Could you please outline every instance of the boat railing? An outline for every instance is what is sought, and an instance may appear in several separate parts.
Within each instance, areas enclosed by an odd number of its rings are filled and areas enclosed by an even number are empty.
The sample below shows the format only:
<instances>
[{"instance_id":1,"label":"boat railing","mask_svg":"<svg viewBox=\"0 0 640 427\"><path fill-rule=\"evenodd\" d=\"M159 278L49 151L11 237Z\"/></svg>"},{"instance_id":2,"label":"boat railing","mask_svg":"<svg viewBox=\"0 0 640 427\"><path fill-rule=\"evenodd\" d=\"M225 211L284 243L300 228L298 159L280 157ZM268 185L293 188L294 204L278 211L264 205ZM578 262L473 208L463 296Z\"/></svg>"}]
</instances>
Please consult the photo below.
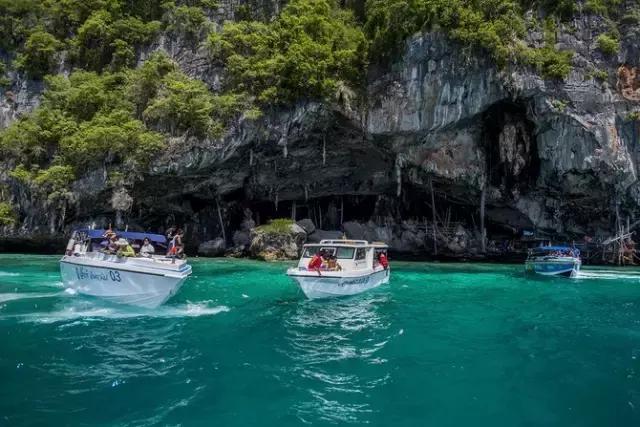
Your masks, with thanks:
<instances>
[{"instance_id":1,"label":"boat railing","mask_svg":"<svg viewBox=\"0 0 640 427\"><path fill-rule=\"evenodd\" d=\"M328 239L330 240L321 240L319 244L322 245L368 245L369 243L368 241L364 240L344 240L340 239L334 240Z\"/></svg>"}]
</instances>

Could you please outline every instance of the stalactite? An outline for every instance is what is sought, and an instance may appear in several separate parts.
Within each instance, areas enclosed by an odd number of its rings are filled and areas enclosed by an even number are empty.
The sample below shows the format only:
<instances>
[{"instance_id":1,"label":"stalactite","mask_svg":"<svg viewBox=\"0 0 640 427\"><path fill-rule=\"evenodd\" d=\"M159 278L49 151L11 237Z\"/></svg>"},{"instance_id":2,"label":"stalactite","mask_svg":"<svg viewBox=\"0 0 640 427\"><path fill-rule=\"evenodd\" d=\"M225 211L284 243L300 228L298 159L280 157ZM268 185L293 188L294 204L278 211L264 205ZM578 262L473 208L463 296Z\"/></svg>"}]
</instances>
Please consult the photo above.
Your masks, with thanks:
<instances>
[{"instance_id":1,"label":"stalactite","mask_svg":"<svg viewBox=\"0 0 640 427\"><path fill-rule=\"evenodd\" d=\"M395 165L396 173L396 185L397 183L396 192L396 196L399 198L402 192L402 169L400 157L399 155L396 159Z\"/></svg>"},{"instance_id":2,"label":"stalactite","mask_svg":"<svg viewBox=\"0 0 640 427\"><path fill-rule=\"evenodd\" d=\"M327 165L326 164L326 134L323 134L323 152L322 150L323 166Z\"/></svg>"}]
</instances>

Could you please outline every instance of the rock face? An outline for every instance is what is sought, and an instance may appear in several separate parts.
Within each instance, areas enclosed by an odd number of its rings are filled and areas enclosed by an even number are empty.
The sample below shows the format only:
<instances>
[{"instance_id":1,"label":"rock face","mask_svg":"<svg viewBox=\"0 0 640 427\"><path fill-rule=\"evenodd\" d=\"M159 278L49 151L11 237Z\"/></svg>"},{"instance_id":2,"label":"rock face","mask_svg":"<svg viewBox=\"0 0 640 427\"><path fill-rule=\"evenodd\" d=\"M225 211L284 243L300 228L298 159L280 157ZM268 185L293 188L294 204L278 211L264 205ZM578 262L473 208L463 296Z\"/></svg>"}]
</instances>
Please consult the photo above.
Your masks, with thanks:
<instances>
[{"instance_id":1,"label":"rock face","mask_svg":"<svg viewBox=\"0 0 640 427\"><path fill-rule=\"evenodd\" d=\"M276 232L264 229L259 227L252 230L251 235L251 244L249 250L252 257L266 261L293 260L300 258L300 251L306 239L306 234L302 228L296 224L292 224L288 230L283 232Z\"/></svg>"},{"instance_id":2,"label":"rock face","mask_svg":"<svg viewBox=\"0 0 640 427\"><path fill-rule=\"evenodd\" d=\"M13 232L27 236L35 231L66 232L72 223L87 223L108 217L149 229L161 229L175 223L184 225L189 240L209 253L225 247L263 259L295 259L306 234L311 242L346 235L350 238L385 241L398 251L428 253L435 247L455 254L478 252L481 193L486 195L486 222L490 239L513 238L526 229L545 233L557 240L579 240L587 236L610 235L617 215L635 220L640 198L637 175L640 127L638 121L640 46L634 36L624 36L619 58L606 58L596 50L596 35L606 31L606 22L595 18L578 17L573 31L558 32L559 46L575 51L572 74L564 81L544 80L529 69L498 70L481 52L472 56L438 32L418 34L406 42L401 59L388 70L371 72L361 105L335 105L307 102L269 113L256 121L240 119L221 140L171 139L169 154L156 160L148 175L125 194L106 195L106 172L80 180L64 221L58 216L52 228L48 209L32 204L25 189L12 182L12 203L19 207L21 223ZM202 52L187 52L174 42L163 40L156 48L168 51L189 75L199 77L215 89L222 70L203 68ZM13 102L6 94L0 101L0 126L5 126L19 114L37 104L38 90L25 83ZM282 235L271 235L254 228L268 219L294 216L301 228ZM433 229L434 215L438 224L448 224L447 239ZM95 182L94 191L81 191L81 182ZM609 73L605 81L594 78L596 69ZM264 13L276 12L281 2L273 3ZM95 200L112 200L111 206L97 206ZM625 34L634 35L640 30L633 26ZM225 1L223 16L232 16ZM12 181L0 170L1 181ZM532 40L541 39L540 34L530 34Z\"/></svg>"},{"instance_id":3,"label":"rock face","mask_svg":"<svg viewBox=\"0 0 640 427\"><path fill-rule=\"evenodd\" d=\"M202 243L198 246L198 254L203 256L212 257L216 257L224 255L226 248L226 242L221 238L218 238Z\"/></svg>"}]
</instances>

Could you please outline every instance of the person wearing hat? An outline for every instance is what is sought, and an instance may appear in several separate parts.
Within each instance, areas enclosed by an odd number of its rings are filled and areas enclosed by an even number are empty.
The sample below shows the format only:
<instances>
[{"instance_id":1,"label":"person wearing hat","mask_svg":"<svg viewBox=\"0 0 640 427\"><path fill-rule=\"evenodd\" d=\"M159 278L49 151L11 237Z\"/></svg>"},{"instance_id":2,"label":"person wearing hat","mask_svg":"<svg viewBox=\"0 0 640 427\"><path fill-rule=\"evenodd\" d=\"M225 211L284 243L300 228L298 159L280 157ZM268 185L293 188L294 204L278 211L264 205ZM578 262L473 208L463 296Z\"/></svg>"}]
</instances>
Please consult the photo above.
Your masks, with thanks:
<instances>
[{"instance_id":1,"label":"person wearing hat","mask_svg":"<svg viewBox=\"0 0 640 427\"><path fill-rule=\"evenodd\" d=\"M118 249L116 255L122 257L122 256L127 257L135 257L135 252L134 250L127 240L123 238L121 238L117 241Z\"/></svg>"}]
</instances>

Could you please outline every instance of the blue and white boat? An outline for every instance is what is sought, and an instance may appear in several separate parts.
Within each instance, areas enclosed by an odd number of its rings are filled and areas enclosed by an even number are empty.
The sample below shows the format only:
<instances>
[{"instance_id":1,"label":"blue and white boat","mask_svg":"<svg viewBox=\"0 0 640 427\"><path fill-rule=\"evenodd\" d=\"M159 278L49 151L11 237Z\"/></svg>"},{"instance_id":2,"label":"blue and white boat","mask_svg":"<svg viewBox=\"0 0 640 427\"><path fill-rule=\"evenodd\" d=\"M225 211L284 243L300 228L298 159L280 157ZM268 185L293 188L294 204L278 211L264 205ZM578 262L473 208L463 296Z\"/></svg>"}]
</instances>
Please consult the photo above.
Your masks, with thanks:
<instances>
[{"instance_id":1,"label":"blue and white boat","mask_svg":"<svg viewBox=\"0 0 640 427\"><path fill-rule=\"evenodd\" d=\"M554 276L575 277L579 272L581 266L580 251L576 248L565 246L542 246L530 250L525 265L525 271L546 276Z\"/></svg>"},{"instance_id":2,"label":"blue and white boat","mask_svg":"<svg viewBox=\"0 0 640 427\"><path fill-rule=\"evenodd\" d=\"M105 230L92 230L87 229L75 231L68 243L66 252L60 261L60 270L64 286L79 293L102 298L115 303L135 305L153 309L162 304L175 294L191 273L191 267L186 260L171 258L164 255L168 240L163 235L132 232L115 232L120 239L125 239L129 242L140 242L146 238L156 247L162 251L163 255L155 255L130 257L120 256L105 252Z\"/></svg>"}]
</instances>

